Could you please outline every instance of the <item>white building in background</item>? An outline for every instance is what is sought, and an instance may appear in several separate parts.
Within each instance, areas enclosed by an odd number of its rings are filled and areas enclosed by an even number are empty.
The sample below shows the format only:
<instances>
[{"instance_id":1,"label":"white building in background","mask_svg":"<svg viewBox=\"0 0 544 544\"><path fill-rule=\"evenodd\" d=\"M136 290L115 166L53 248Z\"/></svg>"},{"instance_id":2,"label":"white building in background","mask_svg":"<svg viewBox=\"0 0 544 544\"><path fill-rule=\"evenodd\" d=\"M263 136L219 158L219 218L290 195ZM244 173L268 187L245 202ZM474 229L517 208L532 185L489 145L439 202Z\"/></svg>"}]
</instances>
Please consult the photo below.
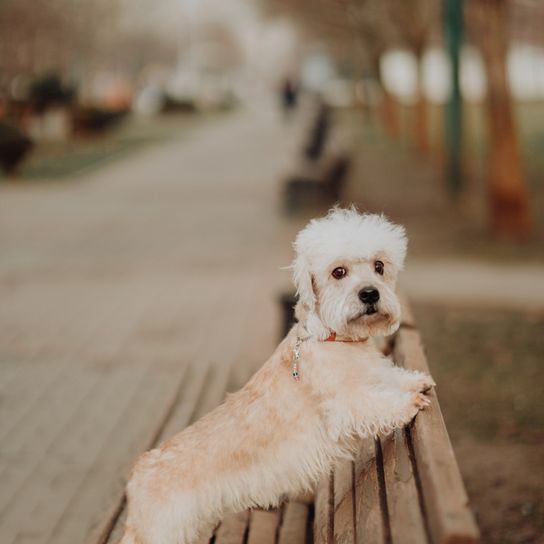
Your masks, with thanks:
<instances>
[{"instance_id":1,"label":"white building in background","mask_svg":"<svg viewBox=\"0 0 544 544\"><path fill-rule=\"evenodd\" d=\"M510 49L508 60L508 69L511 87L514 94L519 100L538 100L544 98L544 47L540 47L526 44L518 44Z\"/></svg>"},{"instance_id":2,"label":"white building in background","mask_svg":"<svg viewBox=\"0 0 544 544\"><path fill-rule=\"evenodd\" d=\"M537 100L544 99L544 48L522 44L515 44L510 47L507 61L509 81L514 98L518 100ZM389 91L403 102L412 103L417 95L417 64L415 56L409 51L399 49L390 51L384 55L381 66L384 83ZM439 48L427 49L422 62L422 80L423 92L428 100L435 103L444 103L449 96L450 82L449 60L444 50ZM462 51L461 62L461 88L464 99L470 102L480 102L485 98L487 83L482 59L478 49L467 45Z\"/></svg>"}]
</instances>

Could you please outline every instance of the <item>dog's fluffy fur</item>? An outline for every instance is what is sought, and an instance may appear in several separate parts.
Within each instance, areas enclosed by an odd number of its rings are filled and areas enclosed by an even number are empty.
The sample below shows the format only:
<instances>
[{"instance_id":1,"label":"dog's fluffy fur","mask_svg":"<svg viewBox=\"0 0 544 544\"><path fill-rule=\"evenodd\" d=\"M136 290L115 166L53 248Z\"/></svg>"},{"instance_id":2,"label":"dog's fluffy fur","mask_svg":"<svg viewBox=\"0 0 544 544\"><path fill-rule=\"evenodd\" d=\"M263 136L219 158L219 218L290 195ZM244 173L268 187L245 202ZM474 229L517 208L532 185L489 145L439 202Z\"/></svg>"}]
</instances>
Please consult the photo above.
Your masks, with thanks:
<instances>
[{"instance_id":1,"label":"dog's fluffy fur","mask_svg":"<svg viewBox=\"0 0 544 544\"><path fill-rule=\"evenodd\" d=\"M326 217L312 221L296 238L293 271L299 298L295 312L299 320L271 357L242 390L228 397L222 405L159 447L142 455L136 463L127 487L128 515L122 544L190 544L211 531L225 513L253 507L276 505L284 496L309 490L338 457L350 455L354 437L373 436L401 427L429 402L423 392L435 385L429 376L396 367L377 350L370 338L394 332L399 325L400 307L395 292L396 276L403 265L406 249L405 230L379 215L361 215L356 210L334 208ZM299 363L300 381L295 381L291 374L296 336L303 338ZM369 286L379 291L379 301L370 305L361 301L360 291ZM331 272L340 266L346 270L346 276L336 280ZM339 341L325 342L333 331ZM375 261L383 262L383 275Z\"/></svg>"}]
</instances>

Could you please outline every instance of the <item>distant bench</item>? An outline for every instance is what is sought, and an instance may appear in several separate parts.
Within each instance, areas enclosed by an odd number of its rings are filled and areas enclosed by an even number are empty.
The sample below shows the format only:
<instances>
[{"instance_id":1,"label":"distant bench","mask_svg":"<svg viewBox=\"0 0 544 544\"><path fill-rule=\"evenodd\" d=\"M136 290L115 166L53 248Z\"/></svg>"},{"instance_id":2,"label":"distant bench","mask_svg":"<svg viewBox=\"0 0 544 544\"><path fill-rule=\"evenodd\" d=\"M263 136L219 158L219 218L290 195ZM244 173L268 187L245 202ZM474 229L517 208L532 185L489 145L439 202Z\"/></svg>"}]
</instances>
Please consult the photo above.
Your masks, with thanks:
<instances>
[{"instance_id":1,"label":"distant bench","mask_svg":"<svg viewBox=\"0 0 544 544\"><path fill-rule=\"evenodd\" d=\"M307 140L302 153L291 167L284 181L283 192L283 203L284 211L291 214L301 210L306 210L327 207L341 200L351 162L347 143L335 125L329 107L321 103L313 116L306 131Z\"/></svg>"},{"instance_id":2,"label":"distant bench","mask_svg":"<svg viewBox=\"0 0 544 544\"><path fill-rule=\"evenodd\" d=\"M479 542L479 535L444 422L435 391L431 395L431 406L419 413L411 425L385 438L362 440L355 461L339 461L331 473L323 477L319 484L314 502L302 499L290 500L277 509L265 510L256 509L226 516L217 529L210 544L386 544L471 544ZM412 369L429 372L419 333L408 305L404 302L402 323L399 330L389 341L384 351L391 354L396 364ZM111 511L91 540L92 544L116 544L120 538L124 513L124 505L120 500L116 509ZM219 403L225 392L217 382L207 394L207 407ZM292 307L293 297L282 297L283 308ZM286 310L285 320L291 319ZM186 405L187 414L192 410Z\"/></svg>"}]
</instances>

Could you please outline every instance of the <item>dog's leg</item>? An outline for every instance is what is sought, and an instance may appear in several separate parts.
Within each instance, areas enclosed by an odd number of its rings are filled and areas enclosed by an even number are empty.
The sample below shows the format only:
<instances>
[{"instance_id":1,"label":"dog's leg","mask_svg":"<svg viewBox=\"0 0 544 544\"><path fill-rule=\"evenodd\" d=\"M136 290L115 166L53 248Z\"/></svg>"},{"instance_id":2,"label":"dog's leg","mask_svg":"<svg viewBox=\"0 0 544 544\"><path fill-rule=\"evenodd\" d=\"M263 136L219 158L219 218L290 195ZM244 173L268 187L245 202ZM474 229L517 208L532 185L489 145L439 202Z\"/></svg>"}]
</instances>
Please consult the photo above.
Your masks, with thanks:
<instances>
[{"instance_id":1,"label":"dog's leg","mask_svg":"<svg viewBox=\"0 0 544 544\"><path fill-rule=\"evenodd\" d=\"M326 427L329 434L336 441L343 437L353 435L374 437L381 433L387 433L394 429L402 427L411 421L419 411L430 405L430 399L421 392L404 390L380 383L375 383L371 385L366 385L357 389L354 395L333 398L324 403Z\"/></svg>"},{"instance_id":2,"label":"dog's leg","mask_svg":"<svg viewBox=\"0 0 544 544\"><path fill-rule=\"evenodd\" d=\"M425 373L418 371L405 369L401 367L394 366L390 366L383 372L387 374L386 380L388 384L395 385L404 390L415 392L421 392L426 393L436 385L431 376Z\"/></svg>"}]
</instances>

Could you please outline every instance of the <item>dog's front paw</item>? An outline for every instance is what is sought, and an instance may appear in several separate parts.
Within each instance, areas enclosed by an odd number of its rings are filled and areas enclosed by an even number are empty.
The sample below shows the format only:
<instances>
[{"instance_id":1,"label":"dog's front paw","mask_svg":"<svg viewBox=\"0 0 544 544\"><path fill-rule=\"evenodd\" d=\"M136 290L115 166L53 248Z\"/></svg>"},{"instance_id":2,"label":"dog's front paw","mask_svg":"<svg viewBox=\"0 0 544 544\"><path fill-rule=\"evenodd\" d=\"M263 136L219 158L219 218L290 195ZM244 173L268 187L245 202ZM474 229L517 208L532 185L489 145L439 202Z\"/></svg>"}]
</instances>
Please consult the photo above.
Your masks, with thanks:
<instances>
[{"instance_id":1,"label":"dog's front paw","mask_svg":"<svg viewBox=\"0 0 544 544\"><path fill-rule=\"evenodd\" d=\"M412 400L414 406L417 410L418 411L430 406L431 402L430 398L425 395L424 393L418 392L413 395Z\"/></svg>"},{"instance_id":2,"label":"dog's front paw","mask_svg":"<svg viewBox=\"0 0 544 544\"><path fill-rule=\"evenodd\" d=\"M405 425L410 424L419 411L431 405L431 400L428 396L421 392L406 392L404 397L405 401L398 415L398 418L393 426L400 428Z\"/></svg>"},{"instance_id":3,"label":"dog's front paw","mask_svg":"<svg viewBox=\"0 0 544 544\"><path fill-rule=\"evenodd\" d=\"M419 411L424 409L430 405L431 401L428 396L421 392L415 392L410 394L410 400L408 405L405 419L403 423L408 423L416 416Z\"/></svg>"},{"instance_id":4,"label":"dog's front paw","mask_svg":"<svg viewBox=\"0 0 544 544\"><path fill-rule=\"evenodd\" d=\"M430 375L417 371L415 371L410 374L411 379L409 386L409 390L414 392L421 393L426 393L430 391L436 384Z\"/></svg>"}]
</instances>

